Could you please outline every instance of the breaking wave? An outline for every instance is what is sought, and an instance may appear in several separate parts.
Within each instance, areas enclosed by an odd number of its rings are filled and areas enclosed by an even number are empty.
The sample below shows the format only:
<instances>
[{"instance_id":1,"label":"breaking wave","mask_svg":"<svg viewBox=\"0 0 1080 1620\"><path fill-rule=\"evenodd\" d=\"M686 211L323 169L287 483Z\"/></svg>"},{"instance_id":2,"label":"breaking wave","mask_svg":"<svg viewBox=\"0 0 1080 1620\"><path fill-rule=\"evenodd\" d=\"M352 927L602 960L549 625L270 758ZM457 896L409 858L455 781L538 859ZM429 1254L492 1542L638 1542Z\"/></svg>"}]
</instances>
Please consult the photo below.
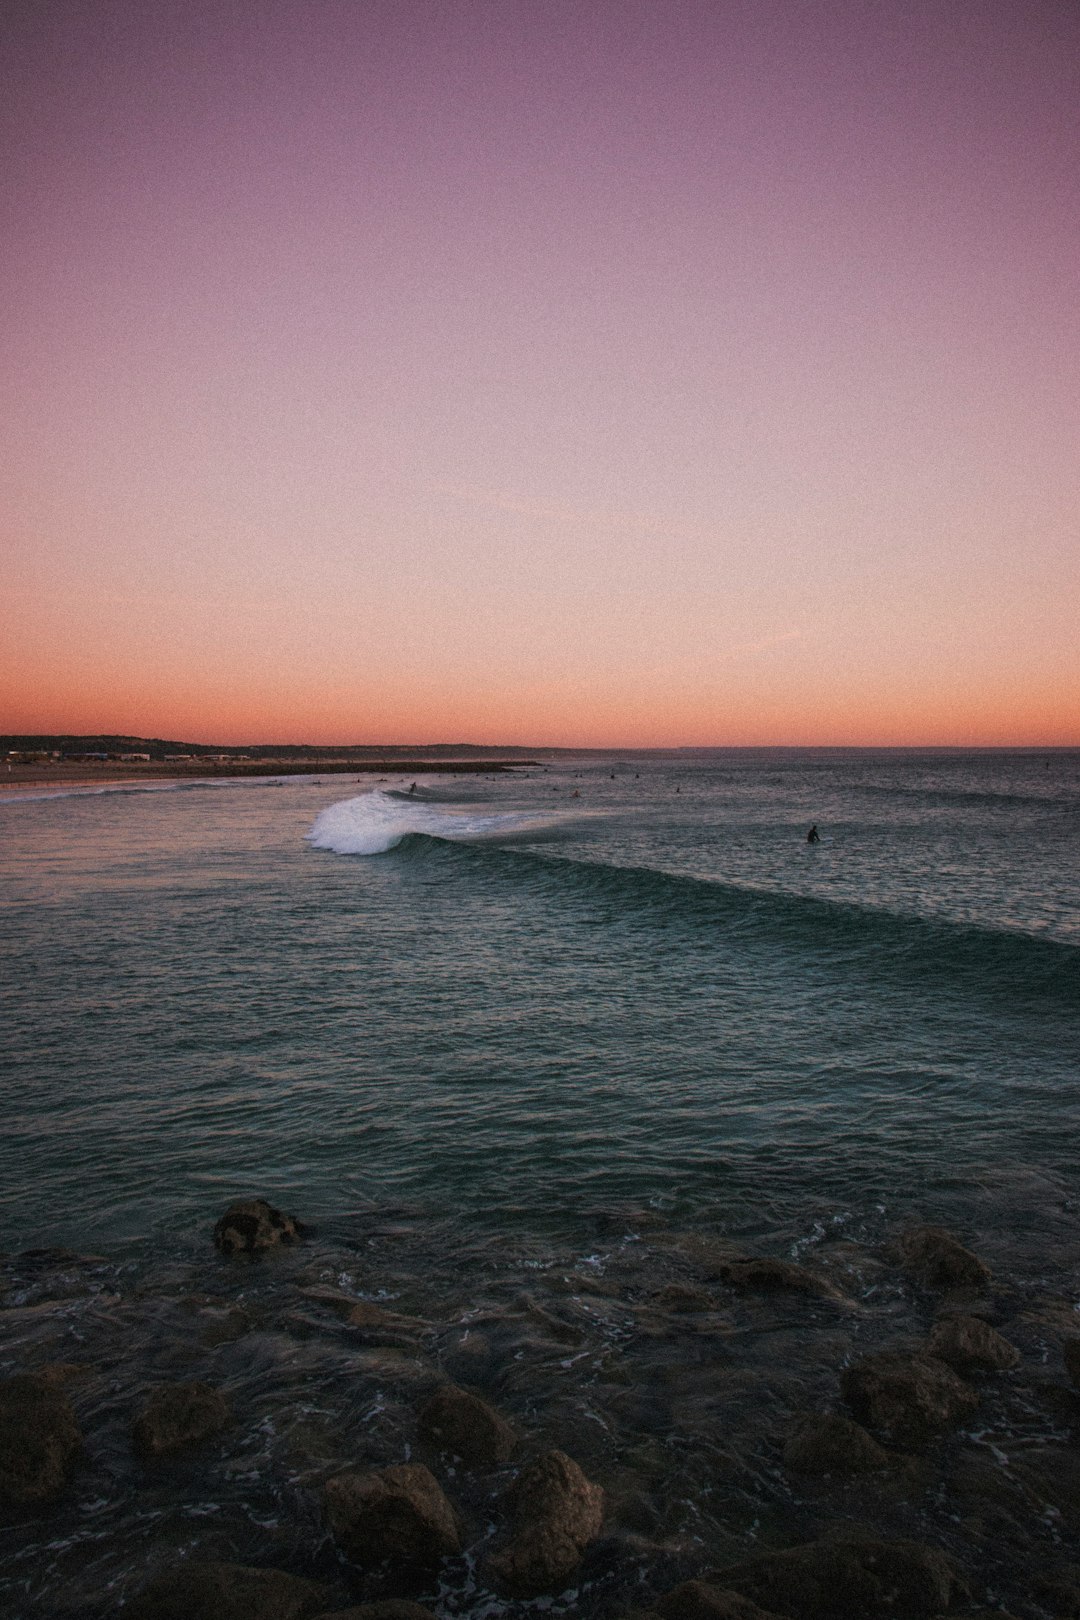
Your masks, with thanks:
<instances>
[{"instance_id":1,"label":"breaking wave","mask_svg":"<svg viewBox=\"0 0 1080 1620\"><path fill-rule=\"evenodd\" d=\"M333 804L319 813L306 837L313 847L344 855L373 855L387 852L412 835L465 843L529 841L554 834L561 826L580 817L565 813L515 811L479 813L474 811L452 810L398 792L377 790Z\"/></svg>"}]
</instances>

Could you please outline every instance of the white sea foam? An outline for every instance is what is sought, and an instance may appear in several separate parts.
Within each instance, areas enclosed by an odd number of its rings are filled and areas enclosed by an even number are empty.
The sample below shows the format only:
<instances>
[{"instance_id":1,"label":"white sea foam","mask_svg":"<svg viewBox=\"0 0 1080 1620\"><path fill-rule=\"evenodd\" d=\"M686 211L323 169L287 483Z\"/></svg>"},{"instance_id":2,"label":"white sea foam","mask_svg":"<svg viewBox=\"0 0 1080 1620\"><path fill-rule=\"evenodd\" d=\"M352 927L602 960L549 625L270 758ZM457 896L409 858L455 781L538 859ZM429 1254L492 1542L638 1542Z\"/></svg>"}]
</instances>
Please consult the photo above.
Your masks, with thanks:
<instances>
[{"instance_id":1,"label":"white sea foam","mask_svg":"<svg viewBox=\"0 0 1080 1620\"><path fill-rule=\"evenodd\" d=\"M480 813L474 811L456 810L379 789L329 806L318 814L307 837L312 846L345 855L372 855L387 852L411 834L422 834L439 839L471 843L491 841L505 842L542 837L567 820L578 818L560 814L516 811Z\"/></svg>"}]
</instances>

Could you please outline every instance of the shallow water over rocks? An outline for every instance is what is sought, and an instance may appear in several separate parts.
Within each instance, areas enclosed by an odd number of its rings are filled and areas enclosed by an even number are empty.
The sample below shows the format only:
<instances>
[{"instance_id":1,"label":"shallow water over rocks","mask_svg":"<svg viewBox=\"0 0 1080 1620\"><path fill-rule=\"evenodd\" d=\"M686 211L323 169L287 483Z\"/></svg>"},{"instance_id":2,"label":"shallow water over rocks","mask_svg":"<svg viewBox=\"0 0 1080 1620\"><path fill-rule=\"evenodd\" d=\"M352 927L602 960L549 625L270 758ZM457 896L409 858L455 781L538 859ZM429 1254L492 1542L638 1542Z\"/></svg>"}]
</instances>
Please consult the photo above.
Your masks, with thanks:
<instances>
[{"instance_id":1,"label":"shallow water over rocks","mask_svg":"<svg viewBox=\"0 0 1080 1620\"><path fill-rule=\"evenodd\" d=\"M105 1620L181 1556L268 1566L332 1585L337 1605L407 1595L448 1620L534 1613L613 1617L649 1608L681 1581L742 1564L753 1555L847 1533L920 1542L950 1558L976 1604L1038 1619L1063 1611L1041 1599L1032 1578L1073 1562L1080 1532L1080 1405L1062 1356L1078 1325L1071 1268L1031 1281L983 1252L993 1271L981 1288L930 1289L913 1280L888 1232L852 1236L842 1225L800 1245L759 1243L749 1255L719 1231L675 1229L658 1211L623 1209L596 1218L577 1244L454 1228L454 1241L419 1209L369 1214L261 1258L223 1258L206 1238L186 1251L125 1262L48 1250L8 1258L1 1269L0 1366L5 1374L47 1371L73 1403L86 1453L55 1503L16 1515L2 1532L4 1613L39 1620ZM1021 1356L1015 1369L964 1375L978 1405L902 1444L878 1431L887 1454L881 1468L845 1464L843 1445L807 1468L790 1442L816 1414L855 1415L841 1397L845 1369L881 1351L925 1355L928 1334L954 1314L987 1321ZM338 1474L408 1463L430 1466L461 1522L464 1551L429 1572L356 1567L337 1548L328 1528L323 1489ZM488 1558L509 1533L506 1492L531 1459L557 1448L605 1490L605 1523L564 1589L525 1599L487 1585ZM469 1466L425 1443L422 1409L447 1382L464 1387L501 1413L520 1441L505 1459ZM133 1443L134 1426L155 1388L184 1382L210 1385L227 1401L232 1421L197 1444L157 1459ZM745 1259L784 1261L789 1269L746 1266Z\"/></svg>"}]
</instances>

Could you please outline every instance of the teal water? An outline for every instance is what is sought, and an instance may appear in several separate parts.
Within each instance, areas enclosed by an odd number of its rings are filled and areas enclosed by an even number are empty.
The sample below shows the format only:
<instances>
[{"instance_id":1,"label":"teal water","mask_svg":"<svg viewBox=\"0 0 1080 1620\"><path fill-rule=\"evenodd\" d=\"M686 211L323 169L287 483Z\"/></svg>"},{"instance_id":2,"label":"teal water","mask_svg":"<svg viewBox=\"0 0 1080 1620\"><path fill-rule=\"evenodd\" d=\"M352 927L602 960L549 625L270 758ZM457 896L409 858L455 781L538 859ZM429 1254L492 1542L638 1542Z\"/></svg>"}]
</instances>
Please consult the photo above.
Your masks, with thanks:
<instances>
[{"instance_id":1,"label":"teal water","mask_svg":"<svg viewBox=\"0 0 1080 1620\"><path fill-rule=\"evenodd\" d=\"M0 803L5 1129L0 1147L0 1214L7 1248L39 1242L125 1244L199 1217L224 1194L264 1191L323 1221L392 1199L484 1221L565 1224L581 1212L623 1203L697 1212L742 1230L769 1223L797 1233L821 1215L920 1205L954 1216L990 1201L1001 1220L1029 1221L1033 1180L1073 1198L1080 1045L1080 754L735 751L557 761L498 780L349 781L340 777L75 795ZM331 824L318 849L309 837L320 813Z\"/></svg>"},{"instance_id":2,"label":"teal water","mask_svg":"<svg viewBox=\"0 0 1080 1620\"><path fill-rule=\"evenodd\" d=\"M513 1467L475 1478L436 1464L466 1528L466 1552L418 1594L442 1620L617 1620L687 1576L843 1528L926 1541L953 1558L983 1603L1034 1620L1059 1612L1032 1590L1032 1572L1074 1559L1080 1532L1076 1400L1062 1366L1062 1344L1080 1325L1080 752L734 751L547 760L491 780L319 778L0 798L0 1032L4 1129L0 1134L0 1373L66 1365L86 1455L58 1505L0 1527L0 1609L22 1620L115 1620L126 1597L175 1557L225 1557L339 1583L341 1603L398 1591L342 1563L324 1529L320 1490L335 1473L416 1456L418 1404L448 1377L499 1405L532 1447L567 1449L608 1493L607 1525L568 1592L516 1604L485 1588L482 1568ZM841 1410L840 1369L859 1354L923 1343L939 1305L899 1270L888 1240L920 1220L952 1226L994 1270L993 1288L976 1304L1022 1353L1017 1371L979 1380L980 1409L904 1480L805 1481L784 1466L784 1439L806 1412ZM234 1409L230 1429L180 1463L149 1469L133 1454L130 1429L151 1385L183 1378L212 1382ZM309 1224L304 1245L255 1266L220 1259L209 1232L226 1203L265 1195ZM798 1260L829 1293L743 1294L721 1281L720 1261L735 1251ZM358 1299L394 1313L379 1327L349 1323Z\"/></svg>"}]
</instances>

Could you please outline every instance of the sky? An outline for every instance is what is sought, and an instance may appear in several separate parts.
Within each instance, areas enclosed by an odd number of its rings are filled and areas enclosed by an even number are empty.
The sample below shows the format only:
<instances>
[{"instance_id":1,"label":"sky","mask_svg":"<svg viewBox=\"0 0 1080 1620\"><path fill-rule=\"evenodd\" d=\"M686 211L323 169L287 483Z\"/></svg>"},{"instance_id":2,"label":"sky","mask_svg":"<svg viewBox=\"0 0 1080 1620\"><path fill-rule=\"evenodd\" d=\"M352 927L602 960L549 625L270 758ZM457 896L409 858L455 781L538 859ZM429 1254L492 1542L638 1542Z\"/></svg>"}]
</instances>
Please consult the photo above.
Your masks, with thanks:
<instances>
[{"instance_id":1,"label":"sky","mask_svg":"<svg viewBox=\"0 0 1080 1620\"><path fill-rule=\"evenodd\" d=\"M474 0L17 0L0 59L0 602L0 731L149 734L209 742L473 742L555 746L1080 744L1080 12L1062 0Z\"/></svg>"}]
</instances>

